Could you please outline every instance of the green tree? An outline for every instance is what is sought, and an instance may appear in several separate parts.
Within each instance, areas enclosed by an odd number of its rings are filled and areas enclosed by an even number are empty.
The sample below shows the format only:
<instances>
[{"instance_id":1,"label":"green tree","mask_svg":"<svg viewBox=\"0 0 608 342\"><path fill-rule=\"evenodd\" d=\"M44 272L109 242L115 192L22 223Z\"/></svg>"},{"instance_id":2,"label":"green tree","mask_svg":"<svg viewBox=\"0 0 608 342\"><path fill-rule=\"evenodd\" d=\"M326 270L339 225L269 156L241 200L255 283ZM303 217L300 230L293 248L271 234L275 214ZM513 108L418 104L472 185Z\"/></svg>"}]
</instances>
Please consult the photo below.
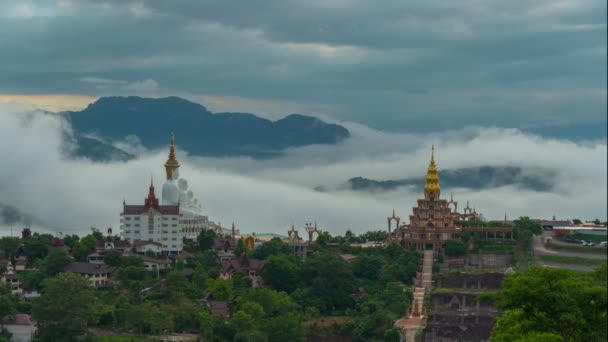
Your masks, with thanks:
<instances>
[{"instance_id":1,"label":"green tree","mask_svg":"<svg viewBox=\"0 0 608 342\"><path fill-rule=\"evenodd\" d=\"M16 306L16 302L15 298L12 294L10 284L0 283L0 317L3 317L7 315L11 315L17 313Z\"/></svg>"},{"instance_id":2,"label":"green tree","mask_svg":"<svg viewBox=\"0 0 608 342\"><path fill-rule=\"evenodd\" d=\"M211 249L213 246L213 238L217 238L217 234L212 230L208 229L206 229L202 231L201 232L197 238L197 240L199 247L201 251L205 251Z\"/></svg>"},{"instance_id":3,"label":"green tree","mask_svg":"<svg viewBox=\"0 0 608 342\"><path fill-rule=\"evenodd\" d=\"M257 259L261 259L261 260L265 259L270 256L282 254L291 255L292 253L291 248L279 238L276 237L265 243L260 246L254 251L253 256Z\"/></svg>"},{"instance_id":4,"label":"green tree","mask_svg":"<svg viewBox=\"0 0 608 342\"><path fill-rule=\"evenodd\" d=\"M539 342L544 337L548 341L557 340L555 336L559 336L564 341L602 341L607 339L607 291L606 284L595 273L587 273L544 267L531 267L525 271L510 275L504 280L502 289L493 295L484 296L493 300L499 309L504 310L502 315L498 318L492 332L492 339L498 341L525 341L535 339Z\"/></svg>"},{"instance_id":5,"label":"green tree","mask_svg":"<svg viewBox=\"0 0 608 342\"><path fill-rule=\"evenodd\" d=\"M142 267L132 266L127 266L119 270L116 277L123 285L127 289L133 293L138 294L143 288L145 282L149 277L149 273L146 269Z\"/></svg>"},{"instance_id":6,"label":"green tree","mask_svg":"<svg viewBox=\"0 0 608 342\"><path fill-rule=\"evenodd\" d=\"M71 258L64 249L53 249L47 256L44 260L42 269L47 275L51 276L56 274L60 272L71 260Z\"/></svg>"},{"instance_id":7,"label":"green tree","mask_svg":"<svg viewBox=\"0 0 608 342\"><path fill-rule=\"evenodd\" d=\"M121 256L118 252L111 250L110 250L105 253L103 261L107 265L116 267L121 266L122 261L122 257Z\"/></svg>"},{"instance_id":8,"label":"green tree","mask_svg":"<svg viewBox=\"0 0 608 342\"><path fill-rule=\"evenodd\" d=\"M74 246L80 239L80 237L78 235L74 234L70 235L68 234L63 238L65 245L69 247L70 249L74 247Z\"/></svg>"},{"instance_id":9,"label":"green tree","mask_svg":"<svg viewBox=\"0 0 608 342\"><path fill-rule=\"evenodd\" d=\"M520 245L525 248L531 248L532 235L538 235L542 233L542 228L539 223L532 221L529 217L521 217L517 220L514 221L513 228L513 232L515 237Z\"/></svg>"},{"instance_id":10,"label":"green tree","mask_svg":"<svg viewBox=\"0 0 608 342\"><path fill-rule=\"evenodd\" d=\"M465 243L460 241L453 240L449 240L446 244L445 250L445 254L448 256L462 256L466 254L466 251L467 247Z\"/></svg>"},{"instance_id":11,"label":"green tree","mask_svg":"<svg viewBox=\"0 0 608 342\"><path fill-rule=\"evenodd\" d=\"M50 243L52 239L52 235L34 233L33 235L24 240L24 245L27 257L29 262L32 263L36 260L41 259L47 256L49 248Z\"/></svg>"},{"instance_id":12,"label":"green tree","mask_svg":"<svg viewBox=\"0 0 608 342\"><path fill-rule=\"evenodd\" d=\"M24 286L27 286L37 290L41 290L43 282L47 277L46 273L39 271L30 271L26 272L21 272L19 275L21 281Z\"/></svg>"},{"instance_id":13,"label":"green tree","mask_svg":"<svg viewBox=\"0 0 608 342\"><path fill-rule=\"evenodd\" d=\"M79 336L85 333L88 324L94 316L93 308L95 303L95 296L88 280L76 274L70 273L62 273L55 277L47 279L44 284L44 290L41 297L33 304L32 311L34 319L37 321L38 330L42 341L74 341Z\"/></svg>"},{"instance_id":14,"label":"green tree","mask_svg":"<svg viewBox=\"0 0 608 342\"><path fill-rule=\"evenodd\" d=\"M308 286L308 295L315 297L319 300L314 305L322 305L317 307L323 314L335 310L342 310L354 306L354 301L351 295L355 289L354 282L354 277L350 265L339 256L334 253L328 252L314 252L306 258L302 266L301 278L305 286Z\"/></svg>"},{"instance_id":15,"label":"green tree","mask_svg":"<svg viewBox=\"0 0 608 342\"><path fill-rule=\"evenodd\" d=\"M210 313L206 310L201 310L198 315L199 328L200 334L203 338L204 341L212 341L214 336L213 329L213 319Z\"/></svg>"},{"instance_id":16,"label":"green tree","mask_svg":"<svg viewBox=\"0 0 608 342\"><path fill-rule=\"evenodd\" d=\"M21 243L21 239L17 237L5 236L1 238L0 239L0 250L4 251L9 261L15 256L15 254Z\"/></svg>"},{"instance_id":17,"label":"green tree","mask_svg":"<svg viewBox=\"0 0 608 342\"><path fill-rule=\"evenodd\" d=\"M76 261L86 262L88 255L92 253L95 249L97 238L93 235L87 235L78 241L74 246L72 250L72 254Z\"/></svg>"},{"instance_id":18,"label":"green tree","mask_svg":"<svg viewBox=\"0 0 608 342\"><path fill-rule=\"evenodd\" d=\"M233 251L233 253L238 259L243 253L248 254L248 251L242 239L239 239Z\"/></svg>"},{"instance_id":19,"label":"green tree","mask_svg":"<svg viewBox=\"0 0 608 342\"><path fill-rule=\"evenodd\" d=\"M300 265L290 253L289 255L283 254L272 255L266 259L264 267L261 274L265 284L266 284L276 290L283 291L290 293L296 289L299 281Z\"/></svg>"}]
</instances>

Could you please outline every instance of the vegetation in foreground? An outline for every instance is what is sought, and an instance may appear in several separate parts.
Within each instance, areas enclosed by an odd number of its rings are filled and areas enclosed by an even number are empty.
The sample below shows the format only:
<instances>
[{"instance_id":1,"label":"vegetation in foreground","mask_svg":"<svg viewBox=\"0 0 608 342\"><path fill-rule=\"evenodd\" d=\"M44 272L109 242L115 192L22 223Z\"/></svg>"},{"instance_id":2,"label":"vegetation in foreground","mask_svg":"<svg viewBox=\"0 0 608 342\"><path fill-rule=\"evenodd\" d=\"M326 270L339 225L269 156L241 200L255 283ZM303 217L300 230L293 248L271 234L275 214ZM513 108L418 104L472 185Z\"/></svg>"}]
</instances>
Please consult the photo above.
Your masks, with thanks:
<instances>
[{"instance_id":1,"label":"vegetation in foreground","mask_svg":"<svg viewBox=\"0 0 608 342\"><path fill-rule=\"evenodd\" d=\"M492 340L499 342L506 341L513 342L536 341L540 342L565 341L607 341L607 269L605 261L592 272L582 272L544 267L530 267L525 271L512 274L506 277L500 290L494 294L481 295L479 299L490 299L503 313L497 320L492 333Z\"/></svg>"}]
</instances>

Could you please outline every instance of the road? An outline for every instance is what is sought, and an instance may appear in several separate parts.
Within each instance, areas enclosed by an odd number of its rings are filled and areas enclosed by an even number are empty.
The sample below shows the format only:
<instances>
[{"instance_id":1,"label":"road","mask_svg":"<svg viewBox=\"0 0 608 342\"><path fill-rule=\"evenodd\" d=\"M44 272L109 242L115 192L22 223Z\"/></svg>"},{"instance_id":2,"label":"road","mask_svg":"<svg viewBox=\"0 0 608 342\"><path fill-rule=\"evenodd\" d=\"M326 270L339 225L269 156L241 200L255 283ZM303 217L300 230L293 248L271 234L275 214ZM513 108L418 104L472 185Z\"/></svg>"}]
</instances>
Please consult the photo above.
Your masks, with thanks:
<instances>
[{"instance_id":1,"label":"road","mask_svg":"<svg viewBox=\"0 0 608 342\"><path fill-rule=\"evenodd\" d=\"M596 267L595 265L565 264L545 261L539 258L540 255L550 255L563 256L599 259L607 260L606 254L602 253L587 253L571 251L553 250L546 249L543 242L547 237L551 236L551 232L543 232L542 235L533 237L533 246L535 258L534 259L534 263L538 265L568 269L580 271L589 271Z\"/></svg>"}]
</instances>

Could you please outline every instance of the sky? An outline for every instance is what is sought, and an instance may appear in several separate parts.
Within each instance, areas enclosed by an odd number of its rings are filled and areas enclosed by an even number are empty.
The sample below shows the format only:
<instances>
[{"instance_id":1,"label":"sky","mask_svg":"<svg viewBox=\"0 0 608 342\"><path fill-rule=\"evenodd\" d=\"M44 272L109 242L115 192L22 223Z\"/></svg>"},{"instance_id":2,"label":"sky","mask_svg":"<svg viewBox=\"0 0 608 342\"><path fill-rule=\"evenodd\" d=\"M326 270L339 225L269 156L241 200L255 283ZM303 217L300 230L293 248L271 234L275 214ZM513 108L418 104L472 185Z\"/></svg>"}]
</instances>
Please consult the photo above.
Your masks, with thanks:
<instances>
[{"instance_id":1,"label":"sky","mask_svg":"<svg viewBox=\"0 0 608 342\"><path fill-rule=\"evenodd\" d=\"M432 132L471 126L516 128L573 127L580 131L601 128L599 136L605 135L606 109L606 0L475 1L333 0L190 1L68 0L5 0L0 3L0 102L53 110L80 109L97 97L110 95L181 96L200 102L214 111L247 111L274 118L295 112L319 116L326 119L360 123L379 130L398 132Z\"/></svg>"},{"instance_id":2,"label":"sky","mask_svg":"<svg viewBox=\"0 0 608 342\"><path fill-rule=\"evenodd\" d=\"M291 226L317 221L321 229L342 235L347 228L356 232L384 228L393 208L404 219L421 194L407 188L381 193L338 191L322 193L313 190L316 185L335 186L356 175L380 180L423 177L432 144L436 144L439 169L480 166L519 166L527 172L554 171L554 188L548 192L536 192L511 186L480 190L448 189L462 205L467 200L489 219L521 217L607 218L606 141L606 0L473 1L266 0L254 1L5 0L0 2L0 134L4 168L0 168L0 232L28 225L40 230L85 233L90 226L117 228L122 200L138 205L146 195L151 175L160 190L166 151L148 151L127 141L111 141L116 146L139 151L136 161L99 163L67 158L65 135L72 132L67 121L37 111L79 110L100 97L113 95L158 97L176 95L203 104L213 112L240 111L276 119L291 113L307 114L347 126L353 137L336 146L311 146L287 150L280 158L261 161L248 158L198 158L177 147L183 173L210 218L228 227L233 221L242 232L284 232ZM543 134L557 127L565 132L559 139Z\"/></svg>"}]
</instances>

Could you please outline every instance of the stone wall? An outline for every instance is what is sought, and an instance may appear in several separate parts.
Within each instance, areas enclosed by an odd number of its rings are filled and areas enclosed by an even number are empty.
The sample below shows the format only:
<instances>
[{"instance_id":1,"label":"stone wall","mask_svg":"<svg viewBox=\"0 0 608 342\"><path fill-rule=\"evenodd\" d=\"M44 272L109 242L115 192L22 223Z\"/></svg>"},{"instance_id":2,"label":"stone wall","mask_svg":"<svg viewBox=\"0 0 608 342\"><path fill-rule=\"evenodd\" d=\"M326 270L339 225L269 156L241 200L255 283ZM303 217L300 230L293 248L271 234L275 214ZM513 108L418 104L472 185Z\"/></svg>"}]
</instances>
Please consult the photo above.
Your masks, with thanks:
<instances>
[{"instance_id":1,"label":"stone wall","mask_svg":"<svg viewBox=\"0 0 608 342\"><path fill-rule=\"evenodd\" d=\"M475 302L477 295L489 290L493 291L499 289L505 274L500 273L484 273L478 274L452 273L450 274L439 274L434 277L435 285L430 302L431 312L424 330L422 341L434 342L441 341L488 341L494 324L500 312L493 308L489 302Z\"/></svg>"},{"instance_id":2,"label":"stone wall","mask_svg":"<svg viewBox=\"0 0 608 342\"><path fill-rule=\"evenodd\" d=\"M436 288L451 288L474 289L499 289L505 274L499 273L483 273L477 274L455 273L445 275L439 274L434 276L434 283Z\"/></svg>"}]
</instances>

